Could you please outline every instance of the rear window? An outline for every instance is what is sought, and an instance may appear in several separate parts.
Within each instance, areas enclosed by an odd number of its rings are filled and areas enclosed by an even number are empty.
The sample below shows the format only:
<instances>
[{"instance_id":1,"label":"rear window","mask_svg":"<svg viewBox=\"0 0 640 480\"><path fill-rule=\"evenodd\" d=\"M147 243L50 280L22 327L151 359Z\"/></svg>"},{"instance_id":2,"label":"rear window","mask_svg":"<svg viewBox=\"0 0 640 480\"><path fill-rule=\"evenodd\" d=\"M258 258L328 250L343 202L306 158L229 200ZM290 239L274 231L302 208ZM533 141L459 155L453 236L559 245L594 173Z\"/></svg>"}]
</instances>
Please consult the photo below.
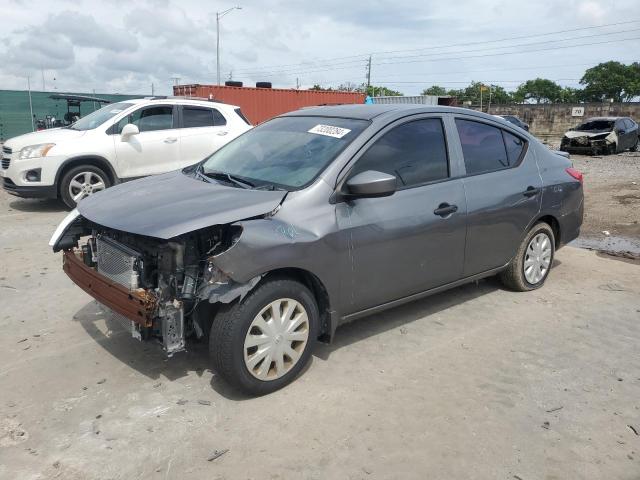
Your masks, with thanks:
<instances>
[{"instance_id":1,"label":"rear window","mask_svg":"<svg viewBox=\"0 0 640 480\"><path fill-rule=\"evenodd\" d=\"M247 119L243 113L240 108L236 108L234 111L247 125L251 125L251 124L248 119Z\"/></svg>"}]
</instances>

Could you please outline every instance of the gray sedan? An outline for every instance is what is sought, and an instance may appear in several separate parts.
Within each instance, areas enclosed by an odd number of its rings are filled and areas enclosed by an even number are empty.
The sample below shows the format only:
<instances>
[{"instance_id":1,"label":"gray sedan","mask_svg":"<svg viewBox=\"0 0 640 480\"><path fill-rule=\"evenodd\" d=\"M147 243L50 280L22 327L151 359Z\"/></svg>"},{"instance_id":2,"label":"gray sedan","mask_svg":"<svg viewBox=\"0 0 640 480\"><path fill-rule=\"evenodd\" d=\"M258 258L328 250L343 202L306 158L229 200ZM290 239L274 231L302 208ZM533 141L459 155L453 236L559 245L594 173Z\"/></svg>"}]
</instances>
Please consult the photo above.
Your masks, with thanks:
<instances>
[{"instance_id":1,"label":"gray sedan","mask_svg":"<svg viewBox=\"0 0 640 480\"><path fill-rule=\"evenodd\" d=\"M495 117L464 109L410 105L347 105L306 109L279 116L245 133L200 163L180 171L121 184L83 200L58 228L50 241L54 251L64 251L63 267L70 278L107 308L119 314L136 339L158 339L169 356L181 351L193 338L208 341L214 369L237 388L251 394L267 394L289 383L305 368L317 340L329 343L342 323L485 277L498 274L508 288L521 292L542 287L551 269L555 251L578 236L583 216L582 176L567 158L554 153L522 129Z\"/></svg>"}]
</instances>

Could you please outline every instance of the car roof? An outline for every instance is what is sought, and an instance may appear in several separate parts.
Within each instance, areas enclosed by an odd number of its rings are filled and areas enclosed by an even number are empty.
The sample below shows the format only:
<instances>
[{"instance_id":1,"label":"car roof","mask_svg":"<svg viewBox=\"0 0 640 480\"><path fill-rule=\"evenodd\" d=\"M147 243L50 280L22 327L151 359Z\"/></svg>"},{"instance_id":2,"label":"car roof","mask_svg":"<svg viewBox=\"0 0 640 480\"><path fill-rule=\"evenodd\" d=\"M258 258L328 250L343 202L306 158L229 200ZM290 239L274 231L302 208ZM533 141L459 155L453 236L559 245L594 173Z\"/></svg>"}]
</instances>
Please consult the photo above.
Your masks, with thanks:
<instances>
[{"instance_id":1,"label":"car roof","mask_svg":"<svg viewBox=\"0 0 640 480\"><path fill-rule=\"evenodd\" d=\"M205 99L197 99L185 97L143 97L125 100L120 101L123 103L131 103L136 105L141 104L151 104L155 103L189 105L222 108L229 108L234 109L239 107L219 102L210 101Z\"/></svg>"},{"instance_id":2,"label":"car roof","mask_svg":"<svg viewBox=\"0 0 640 480\"><path fill-rule=\"evenodd\" d=\"M427 113L454 113L471 115L496 121L496 116L465 108L417 104L345 104L343 105L337 105L310 107L282 114L283 117L290 116L319 116L348 118L366 120L372 120L377 117L382 116L401 117L412 114Z\"/></svg>"},{"instance_id":3,"label":"car roof","mask_svg":"<svg viewBox=\"0 0 640 480\"><path fill-rule=\"evenodd\" d=\"M620 119L629 118L627 117L622 117L608 116L604 116L602 117L591 117L586 119L585 122L594 121L614 121Z\"/></svg>"}]
</instances>

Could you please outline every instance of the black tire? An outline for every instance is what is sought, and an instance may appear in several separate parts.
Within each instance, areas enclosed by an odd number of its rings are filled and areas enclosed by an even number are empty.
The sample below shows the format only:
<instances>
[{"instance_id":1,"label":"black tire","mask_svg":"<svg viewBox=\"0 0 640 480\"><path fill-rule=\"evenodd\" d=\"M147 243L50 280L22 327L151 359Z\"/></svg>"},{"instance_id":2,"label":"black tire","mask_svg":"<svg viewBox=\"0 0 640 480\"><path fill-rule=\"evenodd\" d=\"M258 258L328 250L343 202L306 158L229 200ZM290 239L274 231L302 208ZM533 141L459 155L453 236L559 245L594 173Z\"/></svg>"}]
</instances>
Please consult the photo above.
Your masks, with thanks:
<instances>
[{"instance_id":1,"label":"black tire","mask_svg":"<svg viewBox=\"0 0 640 480\"><path fill-rule=\"evenodd\" d=\"M630 148L630 151L635 152L639 151L640 149L640 138L638 139L636 139L636 141L634 145Z\"/></svg>"},{"instance_id":2,"label":"black tire","mask_svg":"<svg viewBox=\"0 0 640 480\"><path fill-rule=\"evenodd\" d=\"M242 300L228 305L223 305L217 313L212 323L209 339L209 350L214 370L233 387L247 394L254 395L264 395L275 391L285 386L295 379L309 361L318 336L319 320L318 308L314 296L307 287L296 281L280 277L275 277L262 282ZM266 381L256 378L245 365L244 352L244 341L251 323L261 310L272 302L281 298L290 298L300 303L306 311L309 325L309 338L298 360L287 373L279 378Z\"/></svg>"},{"instance_id":3,"label":"black tire","mask_svg":"<svg viewBox=\"0 0 640 480\"><path fill-rule=\"evenodd\" d=\"M272 83L270 82L256 82L256 88L272 88Z\"/></svg>"},{"instance_id":4,"label":"black tire","mask_svg":"<svg viewBox=\"0 0 640 480\"><path fill-rule=\"evenodd\" d=\"M553 261L555 253L555 236L553 230L547 223L540 222L532 227L521 243L515 256L505 270L500 273L499 277L504 286L512 290L521 292L533 290L541 287L544 283L550 271ZM540 233L544 233L549 237L551 249L551 256L549 266L541 279L535 283L530 283L525 276L524 265L528 246L532 239Z\"/></svg>"},{"instance_id":5,"label":"black tire","mask_svg":"<svg viewBox=\"0 0 640 480\"><path fill-rule=\"evenodd\" d=\"M71 195L69 189L72 179L83 172L89 172L100 178L100 179L104 184L104 188L107 188L111 186L111 182L109 176L101 169L92 165L80 165L72 168L65 172L62 177L59 186L59 196L66 206L71 209L75 208L77 204Z\"/></svg>"}]
</instances>

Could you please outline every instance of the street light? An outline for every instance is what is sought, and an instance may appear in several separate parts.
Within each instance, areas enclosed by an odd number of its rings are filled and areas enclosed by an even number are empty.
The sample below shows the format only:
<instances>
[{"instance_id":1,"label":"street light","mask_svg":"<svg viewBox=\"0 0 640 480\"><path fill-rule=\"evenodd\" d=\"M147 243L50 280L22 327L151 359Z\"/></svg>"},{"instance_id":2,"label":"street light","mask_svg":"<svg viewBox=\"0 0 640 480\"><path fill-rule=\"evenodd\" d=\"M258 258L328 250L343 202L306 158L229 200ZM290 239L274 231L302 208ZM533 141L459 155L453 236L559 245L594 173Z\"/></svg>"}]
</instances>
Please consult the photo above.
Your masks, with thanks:
<instances>
[{"instance_id":1,"label":"street light","mask_svg":"<svg viewBox=\"0 0 640 480\"><path fill-rule=\"evenodd\" d=\"M219 23L221 18L235 9L240 10L243 8L239 6L234 6L222 12L216 12L216 27L217 37L216 56L217 78L217 85L220 85L220 28Z\"/></svg>"}]
</instances>

